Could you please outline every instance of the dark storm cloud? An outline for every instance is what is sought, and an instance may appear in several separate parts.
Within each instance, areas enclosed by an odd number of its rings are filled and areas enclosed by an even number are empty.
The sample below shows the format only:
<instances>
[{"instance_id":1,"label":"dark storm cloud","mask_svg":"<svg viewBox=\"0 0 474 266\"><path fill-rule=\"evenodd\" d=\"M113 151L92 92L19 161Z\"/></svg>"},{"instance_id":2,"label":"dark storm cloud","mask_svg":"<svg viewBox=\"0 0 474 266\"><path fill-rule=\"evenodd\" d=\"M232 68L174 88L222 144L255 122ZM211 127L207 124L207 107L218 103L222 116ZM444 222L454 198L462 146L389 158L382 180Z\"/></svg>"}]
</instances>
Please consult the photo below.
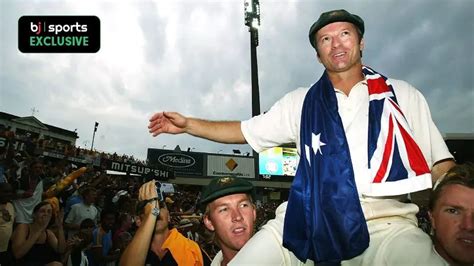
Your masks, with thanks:
<instances>
[{"instance_id":1,"label":"dark storm cloud","mask_svg":"<svg viewBox=\"0 0 474 266\"><path fill-rule=\"evenodd\" d=\"M32 115L30 109L35 107L41 111L35 115L43 122L72 130L78 128L79 135L78 146L91 141L93 122L100 121L96 148L112 152L132 154L144 159L147 147L172 148L179 144L181 148L194 147L198 151L216 152L222 150L229 153L234 146L244 151L251 150L248 146L222 145L188 136L162 136L152 139L147 132L147 119L156 111L178 111L191 116L220 120L245 119L251 116L249 32L244 23L243 1L104 1L79 2L75 1L45 1L37 2L8 0L1 1L0 110L22 116ZM431 109L433 118L442 132L474 132L473 35L474 19L472 13L474 2L470 0L368 1L286 1L260 0L262 17L258 55L260 94L262 111L268 110L275 101L291 90L312 85L321 75L323 70L308 40L308 29L323 11L344 8L361 16L366 24L364 62L390 77L408 81L424 94ZM16 23L19 17L26 14L95 14L101 19L101 50L96 54L72 55L21 54L17 49Z\"/></svg>"}]
</instances>

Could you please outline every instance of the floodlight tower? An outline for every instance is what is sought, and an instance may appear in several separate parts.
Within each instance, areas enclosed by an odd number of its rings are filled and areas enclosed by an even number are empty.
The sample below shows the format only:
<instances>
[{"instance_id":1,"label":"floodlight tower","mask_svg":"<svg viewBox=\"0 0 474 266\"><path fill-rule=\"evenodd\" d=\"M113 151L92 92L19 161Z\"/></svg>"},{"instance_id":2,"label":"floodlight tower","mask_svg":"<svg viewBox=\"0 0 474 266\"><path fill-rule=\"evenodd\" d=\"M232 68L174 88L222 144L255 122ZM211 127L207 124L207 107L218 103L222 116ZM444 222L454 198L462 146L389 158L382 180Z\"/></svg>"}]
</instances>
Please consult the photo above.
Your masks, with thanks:
<instances>
[{"instance_id":1,"label":"floodlight tower","mask_svg":"<svg viewBox=\"0 0 474 266\"><path fill-rule=\"evenodd\" d=\"M96 132L99 125L98 121L97 123L96 121L95 124L93 134L92 142L91 146L90 151L93 151L94 141Z\"/></svg>"},{"instance_id":2,"label":"floodlight tower","mask_svg":"<svg viewBox=\"0 0 474 266\"><path fill-rule=\"evenodd\" d=\"M260 105L259 92L258 77L257 54L256 49L259 43L258 32L258 28L260 25L260 11L259 0L244 0L245 21L245 25L249 27L250 37L251 59L251 71L252 93L252 116L256 116L260 114Z\"/></svg>"},{"instance_id":3,"label":"floodlight tower","mask_svg":"<svg viewBox=\"0 0 474 266\"><path fill-rule=\"evenodd\" d=\"M260 100L259 95L258 74L257 57L257 53L256 49L259 43L258 32L258 28L260 25L260 11L259 0L244 0L245 25L249 27L250 37L251 61L251 71L252 93L252 116L256 116L260 114ZM254 149L253 151L255 174L255 178L259 180L259 157L257 152Z\"/></svg>"}]
</instances>

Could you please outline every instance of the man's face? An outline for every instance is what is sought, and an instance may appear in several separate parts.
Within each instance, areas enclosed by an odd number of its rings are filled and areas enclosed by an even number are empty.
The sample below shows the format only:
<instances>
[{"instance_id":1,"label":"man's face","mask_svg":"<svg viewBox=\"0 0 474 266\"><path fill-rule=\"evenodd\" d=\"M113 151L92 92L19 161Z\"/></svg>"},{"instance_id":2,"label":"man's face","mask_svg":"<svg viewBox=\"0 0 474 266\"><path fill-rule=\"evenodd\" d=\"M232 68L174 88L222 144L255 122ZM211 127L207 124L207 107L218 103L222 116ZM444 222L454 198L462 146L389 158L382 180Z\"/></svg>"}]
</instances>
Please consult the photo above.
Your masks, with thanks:
<instances>
[{"instance_id":1,"label":"man's face","mask_svg":"<svg viewBox=\"0 0 474 266\"><path fill-rule=\"evenodd\" d=\"M116 218L114 214L110 213L111 214L106 214L103 218L101 222L101 224L102 228L106 231L108 231L112 229L115 223L115 220Z\"/></svg>"},{"instance_id":2,"label":"man's face","mask_svg":"<svg viewBox=\"0 0 474 266\"><path fill-rule=\"evenodd\" d=\"M97 192L95 191L90 191L90 192L84 195L84 203L88 205L94 204L96 202L97 196Z\"/></svg>"},{"instance_id":3,"label":"man's face","mask_svg":"<svg viewBox=\"0 0 474 266\"><path fill-rule=\"evenodd\" d=\"M324 65L328 72L335 72L339 73L349 70L353 67L358 67L361 63L361 58L360 51L363 49L364 45L363 39L359 41L359 39L356 27L351 23L345 22L335 22L327 25L320 29L315 35L315 41L318 52L318 60Z\"/></svg>"},{"instance_id":4,"label":"man's face","mask_svg":"<svg viewBox=\"0 0 474 266\"><path fill-rule=\"evenodd\" d=\"M37 163L32 164L31 167L31 172L33 177L38 177L42 175L43 175L43 169L44 171L43 164L37 162Z\"/></svg>"},{"instance_id":5,"label":"man's face","mask_svg":"<svg viewBox=\"0 0 474 266\"><path fill-rule=\"evenodd\" d=\"M127 230L130 229L131 225L132 227L133 222L132 217L131 215L127 215L127 217L123 225L123 227L127 229Z\"/></svg>"},{"instance_id":6,"label":"man's face","mask_svg":"<svg viewBox=\"0 0 474 266\"><path fill-rule=\"evenodd\" d=\"M238 252L251 237L253 234L254 224L256 217L256 211L248 195L244 193L234 194L222 197L215 200L209 204L209 214L204 217L204 223L207 228L212 231L215 231L217 241L219 242L221 249L226 249Z\"/></svg>"},{"instance_id":7,"label":"man's face","mask_svg":"<svg viewBox=\"0 0 474 266\"><path fill-rule=\"evenodd\" d=\"M435 246L438 253L450 263L458 264L463 263L474 264L474 190L465 186L453 184L443 188L439 198L430 214L432 224L435 234L436 241Z\"/></svg>"}]
</instances>

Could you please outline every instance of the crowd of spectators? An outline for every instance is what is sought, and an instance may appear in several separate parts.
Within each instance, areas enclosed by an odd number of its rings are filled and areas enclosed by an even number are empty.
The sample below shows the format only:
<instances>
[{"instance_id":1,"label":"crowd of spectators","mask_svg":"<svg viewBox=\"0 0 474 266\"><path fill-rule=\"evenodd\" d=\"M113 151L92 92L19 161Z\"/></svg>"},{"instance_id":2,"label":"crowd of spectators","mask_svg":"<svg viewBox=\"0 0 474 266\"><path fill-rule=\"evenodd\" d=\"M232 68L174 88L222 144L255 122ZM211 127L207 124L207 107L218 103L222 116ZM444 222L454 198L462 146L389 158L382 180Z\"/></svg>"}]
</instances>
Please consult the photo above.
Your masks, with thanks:
<instances>
[{"instance_id":1,"label":"crowd of spectators","mask_svg":"<svg viewBox=\"0 0 474 266\"><path fill-rule=\"evenodd\" d=\"M48 252L41 252L43 259L57 263L52 265L85 265L85 260L91 265L117 265L121 254L134 235L140 220L136 213L138 191L144 180L140 176L126 175L120 176L107 174L104 168L90 164L84 165L68 160L69 157L87 159L92 163L96 157L117 161L140 164L147 164L130 156L93 151L70 145L61 145L52 141L34 139L27 134L18 136L7 130L2 130L0 136L7 140L0 149L0 231L2 242L0 246L0 265L8 265L8 261L19 265L27 263L41 245ZM200 195L201 187L182 185L174 185L175 193L166 194L164 198L171 215L170 227L176 228L185 236L197 242L211 259L220 249L215 246L209 233L202 224L202 214L197 205ZM281 201L264 202L256 200L257 218L255 225L257 231L269 220L275 217L275 210ZM86 165L88 169L65 188L55 193L59 207L52 200L45 197L45 191L76 170ZM419 215L420 225L425 231L430 232L429 222L422 210ZM43 151L65 155L61 158L43 156ZM21 148L13 143L19 140L27 146Z\"/></svg>"},{"instance_id":2,"label":"crowd of spectators","mask_svg":"<svg viewBox=\"0 0 474 266\"><path fill-rule=\"evenodd\" d=\"M12 144L17 149L12 149L12 152L18 153L26 153L32 156L42 152L49 152L64 156L65 157L70 157L91 162L97 161L99 159L106 159L120 162L131 163L141 165L146 165L146 160L140 160L131 155L124 154L120 155L115 152L111 153L94 149L95 150L88 149L84 147L76 146L66 141L47 137L37 137L33 134L27 132L25 133L18 133L13 131L7 127L0 127L0 137L5 138L7 142Z\"/></svg>"},{"instance_id":3,"label":"crowd of spectators","mask_svg":"<svg viewBox=\"0 0 474 266\"><path fill-rule=\"evenodd\" d=\"M7 140L0 149L0 203L2 214L0 218L1 238L7 243L0 246L0 265L15 264L19 265L31 263L31 258L42 254L39 263L52 263L50 265L85 265L86 260L91 265L117 265L121 254L133 237L140 222L136 210L139 188L144 182L140 176L126 175L109 175L104 168L90 164L84 165L75 161L70 161L69 157L84 159L93 162L96 155L103 159L139 164L147 163L129 156L93 151L52 141L34 139L30 134L18 135L8 130L1 130L0 137ZM196 186L174 185L175 193L166 194L164 199L171 214L170 227L176 228L184 235L198 243L211 259L219 250L213 242L211 236L202 225L202 214L197 205L201 188ZM82 166L88 167L86 171L60 191L54 193L58 207L47 196L46 191ZM278 203L258 203L259 225L271 218ZM64 156L45 156L44 152L59 154ZM17 142L25 143L21 148Z\"/></svg>"}]
</instances>

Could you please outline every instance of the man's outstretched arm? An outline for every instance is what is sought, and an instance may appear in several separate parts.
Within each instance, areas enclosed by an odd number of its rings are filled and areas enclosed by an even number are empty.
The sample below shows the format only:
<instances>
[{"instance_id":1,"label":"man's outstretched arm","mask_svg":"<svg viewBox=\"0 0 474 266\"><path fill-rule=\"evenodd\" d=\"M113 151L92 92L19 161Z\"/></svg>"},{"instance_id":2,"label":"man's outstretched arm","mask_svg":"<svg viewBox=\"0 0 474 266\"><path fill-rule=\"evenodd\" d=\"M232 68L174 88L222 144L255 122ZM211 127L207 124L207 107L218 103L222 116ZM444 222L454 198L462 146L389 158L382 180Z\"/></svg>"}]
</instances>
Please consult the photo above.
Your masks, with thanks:
<instances>
[{"instance_id":1,"label":"man's outstretched arm","mask_svg":"<svg viewBox=\"0 0 474 266\"><path fill-rule=\"evenodd\" d=\"M149 127L149 132L154 136L164 133L173 134L178 134L187 133L194 136L222 143L244 144L246 141L241 131L240 125L241 121L211 121L194 118L189 118L175 112L161 112L153 115L150 119Z\"/></svg>"}]
</instances>

